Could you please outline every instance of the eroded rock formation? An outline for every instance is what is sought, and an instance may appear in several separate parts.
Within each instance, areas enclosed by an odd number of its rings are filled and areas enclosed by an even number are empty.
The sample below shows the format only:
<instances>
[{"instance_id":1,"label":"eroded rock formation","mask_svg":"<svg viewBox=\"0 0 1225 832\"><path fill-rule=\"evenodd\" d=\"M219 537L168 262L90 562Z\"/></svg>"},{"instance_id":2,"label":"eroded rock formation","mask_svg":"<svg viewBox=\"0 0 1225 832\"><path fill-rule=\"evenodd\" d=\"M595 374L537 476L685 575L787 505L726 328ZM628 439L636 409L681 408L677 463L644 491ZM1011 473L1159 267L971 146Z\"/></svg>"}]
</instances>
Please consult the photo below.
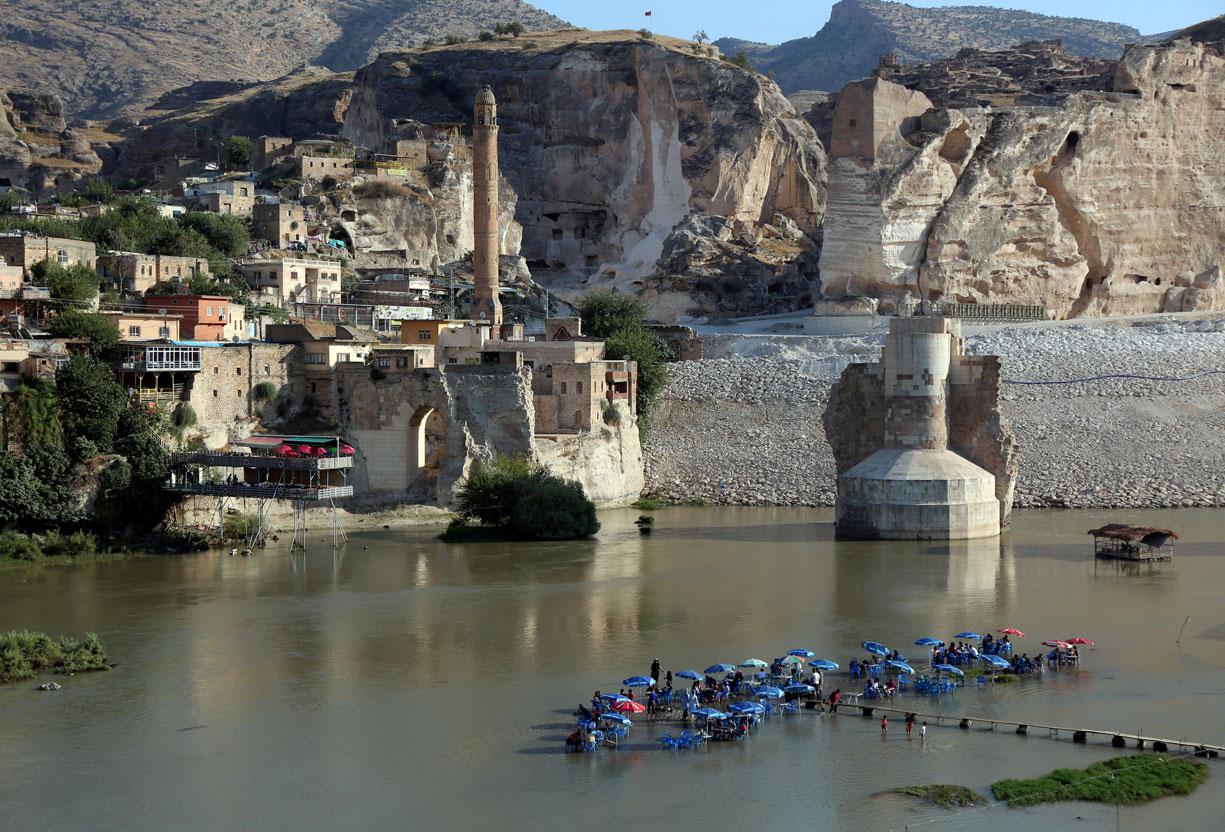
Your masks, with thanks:
<instances>
[{"instance_id":1,"label":"eroded rock formation","mask_svg":"<svg viewBox=\"0 0 1225 832\"><path fill-rule=\"evenodd\" d=\"M908 290L920 297L947 301L1043 304L1054 317L1190 310L1225 306L1219 275L1225 231L1225 58L1211 46L1180 39L1167 45L1130 47L1119 65L1111 93L1080 92L1068 96L1058 108L1013 108L997 111L928 110L926 97L878 78L850 85L840 96L835 111L829 206L821 262L822 288L825 298L863 295L891 300Z\"/></svg>"},{"instance_id":2,"label":"eroded rock formation","mask_svg":"<svg viewBox=\"0 0 1225 832\"><path fill-rule=\"evenodd\" d=\"M0 91L0 186L23 188L37 199L67 189L86 176L99 173L103 162L92 148L86 130L70 127L67 122L62 101L54 95L23 90Z\"/></svg>"}]
</instances>

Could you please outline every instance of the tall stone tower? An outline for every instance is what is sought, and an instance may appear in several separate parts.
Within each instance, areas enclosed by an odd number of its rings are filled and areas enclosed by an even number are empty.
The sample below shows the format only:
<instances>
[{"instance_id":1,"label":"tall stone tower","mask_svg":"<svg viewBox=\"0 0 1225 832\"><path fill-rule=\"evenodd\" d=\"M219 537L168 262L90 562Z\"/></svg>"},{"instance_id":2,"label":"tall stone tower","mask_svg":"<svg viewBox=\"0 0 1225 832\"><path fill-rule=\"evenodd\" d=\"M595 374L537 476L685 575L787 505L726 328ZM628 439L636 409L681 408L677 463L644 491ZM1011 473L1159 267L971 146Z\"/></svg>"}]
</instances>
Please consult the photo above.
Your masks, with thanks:
<instances>
[{"instance_id":1,"label":"tall stone tower","mask_svg":"<svg viewBox=\"0 0 1225 832\"><path fill-rule=\"evenodd\" d=\"M474 189L474 294L471 317L496 327L502 323L502 309L499 296L499 207L498 128L496 100L490 86L485 86L476 96L474 112L473 143Z\"/></svg>"}]
</instances>

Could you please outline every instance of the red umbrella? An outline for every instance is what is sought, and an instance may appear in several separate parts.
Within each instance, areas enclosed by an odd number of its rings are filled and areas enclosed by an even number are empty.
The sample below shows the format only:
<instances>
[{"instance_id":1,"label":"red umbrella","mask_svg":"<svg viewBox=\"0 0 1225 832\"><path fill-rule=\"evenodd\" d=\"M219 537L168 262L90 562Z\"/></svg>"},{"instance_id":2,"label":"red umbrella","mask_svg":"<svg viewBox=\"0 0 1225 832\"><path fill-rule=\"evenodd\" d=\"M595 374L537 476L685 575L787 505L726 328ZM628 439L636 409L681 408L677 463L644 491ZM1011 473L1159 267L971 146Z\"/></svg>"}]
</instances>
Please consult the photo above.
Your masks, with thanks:
<instances>
[{"instance_id":1,"label":"red umbrella","mask_svg":"<svg viewBox=\"0 0 1225 832\"><path fill-rule=\"evenodd\" d=\"M340 446L340 453L346 456L350 456L355 454L355 448L351 445L347 443L342 443Z\"/></svg>"},{"instance_id":2,"label":"red umbrella","mask_svg":"<svg viewBox=\"0 0 1225 832\"><path fill-rule=\"evenodd\" d=\"M312 452L312 447L309 445L303 444L298 446L297 450L302 454L310 455Z\"/></svg>"},{"instance_id":3,"label":"red umbrella","mask_svg":"<svg viewBox=\"0 0 1225 832\"><path fill-rule=\"evenodd\" d=\"M1024 637L1025 634L1016 628L1009 627L998 630L999 633L1015 637Z\"/></svg>"},{"instance_id":4,"label":"red umbrella","mask_svg":"<svg viewBox=\"0 0 1225 832\"><path fill-rule=\"evenodd\" d=\"M624 713L637 713L646 712L646 707L636 701L627 699L616 702L613 706L613 710Z\"/></svg>"},{"instance_id":5,"label":"red umbrella","mask_svg":"<svg viewBox=\"0 0 1225 832\"><path fill-rule=\"evenodd\" d=\"M282 444L275 448L274 452L279 455L296 455L296 451L288 444Z\"/></svg>"},{"instance_id":6,"label":"red umbrella","mask_svg":"<svg viewBox=\"0 0 1225 832\"><path fill-rule=\"evenodd\" d=\"M1072 645L1067 642L1060 640L1041 641L1042 645L1059 649L1069 649Z\"/></svg>"},{"instance_id":7,"label":"red umbrella","mask_svg":"<svg viewBox=\"0 0 1225 832\"><path fill-rule=\"evenodd\" d=\"M1082 637L1076 637L1067 640L1068 645L1087 645L1091 646L1095 644L1094 640Z\"/></svg>"},{"instance_id":8,"label":"red umbrella","mask_svg":"<svg viewBox=\"0 0 1225 832\"><path fill-rule=\"evenodd\" d=\"M320 446L313 449L312 455L316 457L323 457L327 455L328 451L324 448Z\"/></svg>"}]
</instances>

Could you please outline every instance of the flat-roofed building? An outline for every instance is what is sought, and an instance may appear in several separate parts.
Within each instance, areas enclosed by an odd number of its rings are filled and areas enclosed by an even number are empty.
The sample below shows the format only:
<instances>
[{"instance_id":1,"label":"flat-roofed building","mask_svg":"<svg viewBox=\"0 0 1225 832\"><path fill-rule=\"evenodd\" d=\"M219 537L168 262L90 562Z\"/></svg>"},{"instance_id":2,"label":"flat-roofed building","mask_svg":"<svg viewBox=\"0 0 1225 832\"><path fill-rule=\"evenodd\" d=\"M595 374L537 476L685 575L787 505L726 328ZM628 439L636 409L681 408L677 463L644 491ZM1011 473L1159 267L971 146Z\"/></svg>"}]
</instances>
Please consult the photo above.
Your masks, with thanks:
<instances>
[{"instance_id":1,"label":"flat-roofed building","mask_svg":"<svg viewBox=\"0 0 1225 832\"><path fill-rule=\"evenodd\" d=\"M246 260L237 268L252 290L279 305L298 302L315 303L339 302L341 294L341 280L342 270L339 261L306 258L269 258Z\"/></svg>"},{"instance_id":2,"label":"flat-roofed building","mask_svg":"<svg viewBox=\"0 0 1225 832\"><path fill-rule=\"evenodd\" d=\"M20 234L0 234L0 255L7 265L22 267L25 279L29 279L31 266L45 260L66 267L80 263L94 269L97 259L96 248L93 242L72 239Z\"/></svg>"},{"instance_id":3,"label":"flat-roofed building","mask_svg":"<svg viewBox=\"0 0 1225 832\"><path fill-rule=\"evenodd\" d=\"M121 340L127 341L170 340L179 340L181 336L182 314L173 315L151 312L140 312L109 310L103 310L100 314L115 323L119 331Z\"/></svg>"},{"instance_id":4,"label":"flat-roofed building","mask_svg":"<svg viewBox=\"0 0 1225 832\"><path fill-rule=\"evenodd\" d=\"M160 282L185 282L195 276L205 277L210 276L209 264L206 258L184 257L126 252L112 252L98 256L97 269L104 282L120 290L142 294Z\"/></svg>"}]
</instances>

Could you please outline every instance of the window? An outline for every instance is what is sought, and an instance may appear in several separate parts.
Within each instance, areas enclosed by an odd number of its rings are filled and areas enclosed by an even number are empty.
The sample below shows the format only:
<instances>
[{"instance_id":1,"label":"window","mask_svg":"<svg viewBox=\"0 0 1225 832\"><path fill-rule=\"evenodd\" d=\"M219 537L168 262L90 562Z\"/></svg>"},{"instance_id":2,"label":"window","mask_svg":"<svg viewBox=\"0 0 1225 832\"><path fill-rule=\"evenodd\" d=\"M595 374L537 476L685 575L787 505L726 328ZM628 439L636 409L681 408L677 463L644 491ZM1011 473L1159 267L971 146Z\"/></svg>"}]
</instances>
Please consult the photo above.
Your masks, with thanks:
<instances>
[{"instance_id":1,"label":"window","mask_svg":"<svg viewBox=\"0 0 1225 832\"><path fill-rule=\"evenodd\" d=\"M396 364L397 368L405 368L409 366L409 362L407 357L401 356L396 357Z\"/></svg>"},{"instance_id":2,"label":"window","mask_svg":"<svg viewBox=\"0 0 1225 832\"><path fill-rule=\"evenodd\" d=\"M575 391L578 395L582 393L582 383L580 382L576 382L575 387Z\"/></svg>"},{"instance_id":3,"label":"window","mask_svg":"<svg viewBox=\"0 0 1225 832\"><path fill-rule=\"evenodd\" d=\"M567 384L564 380L560 384L560 390L561 394L567 394Z\"/></svg>"},{"instance_id":4,"label":"window","mask_svg":"<svg viewBox=\"0 0 1225 832\"><path fill-rule=\"evenodd\" d=\"M241 377L242 373L242 368L237 366L236 371L236 375Z\"/></svg>"},{"instance_id":5,"label":"window","mask_svg":"<svg viewBox=\"0 0 1225 832\"><path fill-rule=\"evenodd\" d=\"M452 356L447 359L448 364L454 364L458 363L458 359L456 357Z\"/></svg>"},{"instance_id":6,"label":"window","mask_svg":"<svg viewBox=\"0 0 1225 832\"><path fill-rule=\"evenodd\" d=\"M267 376L271 375L271 368L269 364L265 364L264 367L265 375Z\"/></svg>"},{"instance_id":7,"label":"window","mask_svg":"<svg viewBox=\"0 0 1225 832\"><path fill-rule=\"evenodd\" d=\"M217 389L212 389L212 394L214 398L217 398L219 394Z\"/></svg>"},{"instance_id":8,"label":"window","mask_svg":"<svg viewBox=\"0 0 1225 832\"><path fill-rule=\"evenodd\" d=\"M130 337L140 337L141 333L141 326L129 326L128 331Z\"/></svg>"},{"instance_id":9,"label":"window","mask_svg":"<svg viewBox=\"0 0 1225 832\"><path fill-rule=\"evenodd\" d=\"M212 316L214 313L214 307L210 306L209 305L206 309L206 316Z\"/></svg>"},{"instance_id":10,"label":"window","mask_svg":"<svg viewBox=\"0 0 1225 832\"><path fill-rule=\"evenodd\" d=\"M428 330L419 330L418 335L418 341L432 341L432 333Z\"/></svg>"},{"instance_id":11,"label":"window","mask_svg":"<svg viewBox=\"0 0 1225 832\"><path fill-rule=\"evenodd\" d=\"M236 393L237 397L242 397L243 395L243 390L237 388Z\"/></svg>"},{"instance_id":12,"label":"window","mask_svg":"<svg viewBox=\"0 0 1225 832\"><path fill-rule=\"evenodd\" d=\"M170 331L169 327L159 327L159 338L170 338Z\"/></svg>"},{"instance_id":13,"label":"window","mask_svg":"<svg viewBox=\"0 0 1225 832\"><path fill-rule=\"evenodd\" d=\"M345 353L338 353L337 358L338 362L350 362L350 353Z\"/></svg>"},{"instance_id":14,"label":"window","mask_svg":"<svg viewBox=\"0 0 1225 832\"><path fill-rule=\"evenodd\" d=\"M320 353L308 353L305 358L307 364L321 365L325 363L324 355Z\"/></svg>"},{"instance_id":15,"label":"window","mask_svg":"<svg viewBox=\"0 0 1225 832\"><path fill-rule=\"evenodd\" d=\"M378 357L378 367L384 369L390 368L390 357Z\"/></svg>"},{"instance_id":16,"label":"window","mask_svg":"<svg viewBox=\"0 0 1225 832\"><path fill-rule=\"evenodd\" d=\"M67 265L69 261L68 253L65 250L61 249L57 253L57 260L60 265Z\"/></svg>"},{"instance_id":17,"label":"window","mask_svg":"<svg viewBox=\"0 0 1225 832\"><path fill-rule=\"evenodd\" d=\"M215 366L214 369L214 374L218 374L219 372L219 367Z\"/></svg>"}]
</instances>

